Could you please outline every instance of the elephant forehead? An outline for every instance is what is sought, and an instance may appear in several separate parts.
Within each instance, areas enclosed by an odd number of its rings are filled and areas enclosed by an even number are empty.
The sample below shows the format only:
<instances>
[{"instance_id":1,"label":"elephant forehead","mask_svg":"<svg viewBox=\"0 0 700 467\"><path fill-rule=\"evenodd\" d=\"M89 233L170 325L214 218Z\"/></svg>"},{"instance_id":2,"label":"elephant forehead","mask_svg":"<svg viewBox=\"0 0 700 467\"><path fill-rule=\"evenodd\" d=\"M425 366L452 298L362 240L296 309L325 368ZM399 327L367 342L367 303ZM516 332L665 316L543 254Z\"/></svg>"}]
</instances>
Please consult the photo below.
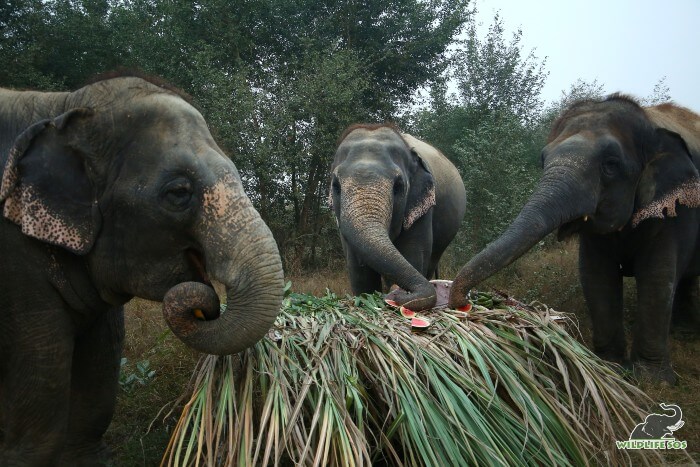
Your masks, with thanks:
<instances>
[{"instance_id":1,"label":"elephant forehead","mask_svg":"<svg viewBox=\"0 0 700 467\"><path fill-rule=\"evenodd\" d=\"M359 128L355 129L348 134L344 140L344 141L365 140L367 139L372 140L391 140L400 139L399 135L392 129L388 127L379 127L374 129L370 128Z\"/></svg>"},{"instance_id":2,"label":"elephant forehead","mask_svg":"<svg viewBox=\"0 0 700 467\"><path fill-rule=\"evenodd\" d=\"M409 149L405 141L399 134L392 130L387 128L381 128L375 130L361 129L357 129L353 131L343 140L338 149L339 153L343 155L347 158L368 158L399 153L406 153Z\"/></svg>"},{"instance_id":3,"label":"elephant forehead","mask_svg":"<svg viewBox=\"0 0 700 467\"><path fill-rule=\"evenodd\" d=\"M146 97L133 108L125 109L124 114L126 121L131 122L131 126L138 130L135 134L145 137L160 146L178 145L196 147L204 141L210 144L213 140L203 117L196 109L179 97L165 94L157 94Z\"/></svg>"}]
</instances>

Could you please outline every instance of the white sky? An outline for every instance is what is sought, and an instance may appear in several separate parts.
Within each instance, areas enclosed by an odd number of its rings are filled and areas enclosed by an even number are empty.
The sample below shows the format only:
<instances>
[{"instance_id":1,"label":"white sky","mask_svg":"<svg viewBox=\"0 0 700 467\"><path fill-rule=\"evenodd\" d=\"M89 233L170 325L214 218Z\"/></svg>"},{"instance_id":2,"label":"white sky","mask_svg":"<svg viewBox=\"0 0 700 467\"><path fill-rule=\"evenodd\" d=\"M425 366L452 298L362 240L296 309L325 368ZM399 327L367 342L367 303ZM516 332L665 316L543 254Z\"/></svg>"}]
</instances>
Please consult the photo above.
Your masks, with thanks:
<instances>
[{"instance_id":1,"label":"white sky","mask_svg":"<svg viewBox=\"0 0 700 467\"><path fill-rule=\"evenodd\" d=\"M475 20L483 25L480 31L486 32L496 11L500 11L506 33L503 38L509 43L513 32L521 26L523 34L521 42L525 56L532 48L539 61L547 57L545 68L549 73L543 92L544 99L549 102L557 100L579 78L591 83L595 79L604 86L605 93L621 92L640 97L650 96L656 83L664 76L672 99L677 103L700 113L700 0L474 0L478 13Z\"/></svg>"}]
</instances>

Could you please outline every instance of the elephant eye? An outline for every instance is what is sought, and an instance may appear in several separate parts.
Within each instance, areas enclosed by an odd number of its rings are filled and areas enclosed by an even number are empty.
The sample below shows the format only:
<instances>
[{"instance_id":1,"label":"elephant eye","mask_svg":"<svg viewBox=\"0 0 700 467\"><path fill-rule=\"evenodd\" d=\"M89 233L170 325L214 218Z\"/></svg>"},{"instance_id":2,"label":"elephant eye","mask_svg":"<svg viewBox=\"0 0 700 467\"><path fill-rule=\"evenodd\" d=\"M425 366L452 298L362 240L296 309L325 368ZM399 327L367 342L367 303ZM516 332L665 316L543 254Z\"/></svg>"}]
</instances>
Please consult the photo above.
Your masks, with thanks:
<instances>
[{"instance_id":1,"label":"elephant eye","mask_svg":"<svg viewBox=\"0 0 700 467\"><path fill-rule=\"evenodd\" d=\"M615 157L608 157L603 160L602 171L604 176L609 177L613 177L619 172L620 168L620 160Z\"/></svg>"},{"instance_id":2,"label":"elephant eye","mask_svg":"<svg viewBox=\"0 0 700 467\"><path fill-rule=\"evenodd\" d=\"M182 209L188 206L193 194L192 182L184 178L178 178L166 184L163 188L162 195L165 201L172 207L178 209Z\"/></svg>"}]
</instances>

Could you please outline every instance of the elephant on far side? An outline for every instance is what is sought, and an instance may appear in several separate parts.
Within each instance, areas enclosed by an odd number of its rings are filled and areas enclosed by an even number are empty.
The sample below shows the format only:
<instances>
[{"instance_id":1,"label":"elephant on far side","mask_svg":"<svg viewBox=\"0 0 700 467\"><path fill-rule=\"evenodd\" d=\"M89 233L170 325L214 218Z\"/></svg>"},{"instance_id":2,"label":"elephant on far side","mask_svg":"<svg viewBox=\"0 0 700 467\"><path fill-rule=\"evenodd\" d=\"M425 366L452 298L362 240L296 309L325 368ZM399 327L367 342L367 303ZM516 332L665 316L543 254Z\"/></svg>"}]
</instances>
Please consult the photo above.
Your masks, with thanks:
<instances>
[{"instance_id":1,"label":"elephant on far side","mask_svg":"<svg viewBox=\"0 0 700 467\"><path fill-rule=\"evenodd\" d=\"M396 284L401 288L391 293L391 298L399 304L416 311L431 308L436 303L436 291L427 279L436 274L439 259L458 231L466 209L466 191L460 174L451 162L437 149L410 135L400 133L395 127L382 124L357 124L347 128L341 137L331 168L330 203L337 221L344 250L353 294L382 290L382 277L387 285Z\"/></svg>"},{"instance_id":2,"label":"elephant on far side","mask_svg":"<svg viewBox=\"0 0 700 467\"><path fill-rule=\"evenodd\" d=\"M457 307L465 304L468 291L518 258L557 228L560 239L575 233L579 236L579 271L582 290L591 316L594 350L600 357L619 363L625 362L627 349L623 316L623 276L635 276L637 288L637 304L632 331L633 340L630 358L634 371L672 384L676 378L670 363L669 334L672 317L692 323L698 314L697 287L700 268L700 115L670 103L645 108L627 96L615 94L601 100L585 100L572 104L554 122L541 156L544 171L538 186L518 215L502 234L467 263L455 279L450 294L450 306Z\"/></svg>"}]
</instances>

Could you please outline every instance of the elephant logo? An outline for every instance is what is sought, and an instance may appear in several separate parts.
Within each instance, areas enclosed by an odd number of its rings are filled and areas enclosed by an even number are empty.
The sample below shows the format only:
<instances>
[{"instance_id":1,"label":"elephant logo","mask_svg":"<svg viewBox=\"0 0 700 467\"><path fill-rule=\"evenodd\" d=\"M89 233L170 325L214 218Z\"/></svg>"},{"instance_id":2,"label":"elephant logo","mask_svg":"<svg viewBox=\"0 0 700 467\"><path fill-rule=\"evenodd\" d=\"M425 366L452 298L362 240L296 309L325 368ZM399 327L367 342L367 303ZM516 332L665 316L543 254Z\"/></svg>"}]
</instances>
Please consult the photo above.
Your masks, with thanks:
<instances>
[{"instance_id":1,"label":"elephant logo","mask_svg":"<svg viewBox=\"0 0 700 467\"><path fill-rule=\"evenodd\" d=\"M620 441L616 441L618 449L624 449L683 450L687 448L687 441L676 440L673 433L681 428L685 423L682 419L682 411L679 405L660 403L660 407L666 412L672 412L659 414L655 413L649 414L642 423L637 424L631 433L628 440Z\"/></svg>"},{"instance_id":2,"label":"elephant logo","mask_svg":"<svg viewBox=\"0 0 700 467\"><path fill-rule=\"evenodd\" d=\"M660 403L660 407L665 411L672 411L674 414L650 414L645 418L644 422L638 424L634 429L630 435L630 440L665 439L674 439L673 433L682 427L685 423L682 419L682 410L678 405Z\"/></svg>"}]
</instances>

